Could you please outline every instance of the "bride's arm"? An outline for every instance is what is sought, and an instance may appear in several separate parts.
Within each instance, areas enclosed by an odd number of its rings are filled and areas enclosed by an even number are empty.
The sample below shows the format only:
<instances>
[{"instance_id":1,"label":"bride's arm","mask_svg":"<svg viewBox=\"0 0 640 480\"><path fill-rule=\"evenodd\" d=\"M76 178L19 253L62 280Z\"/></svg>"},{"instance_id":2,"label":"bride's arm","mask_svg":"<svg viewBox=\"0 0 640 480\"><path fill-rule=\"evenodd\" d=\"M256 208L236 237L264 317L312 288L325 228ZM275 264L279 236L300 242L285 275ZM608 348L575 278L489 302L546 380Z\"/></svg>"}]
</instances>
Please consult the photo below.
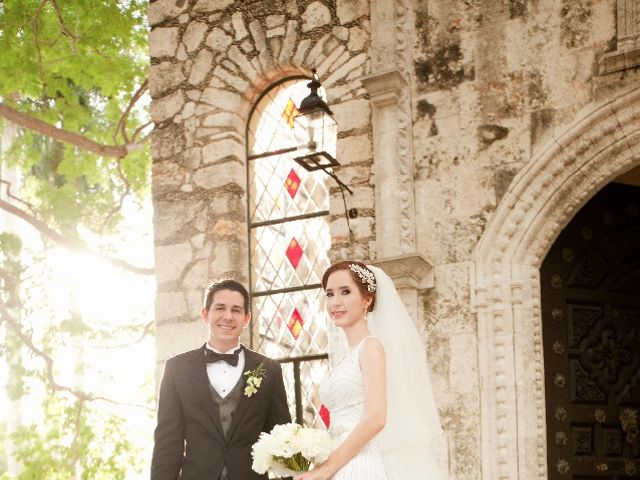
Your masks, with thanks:
<instances>
[{"instance_id":1,"label":"bride's arm","mask_svg":"<svg viewBox=\"0 0 640 480\"><path fill-rule=\"evenodd\" d=\"M296 476L294 480L321 480L328 479L350 460L376 436L384 428L386 417L386 369L384 348L377 338L366 338L360 352L359 362L363 380L365 408L364 416L344 441L321 466L309 472Z\"/></svg>"}]
</instances>

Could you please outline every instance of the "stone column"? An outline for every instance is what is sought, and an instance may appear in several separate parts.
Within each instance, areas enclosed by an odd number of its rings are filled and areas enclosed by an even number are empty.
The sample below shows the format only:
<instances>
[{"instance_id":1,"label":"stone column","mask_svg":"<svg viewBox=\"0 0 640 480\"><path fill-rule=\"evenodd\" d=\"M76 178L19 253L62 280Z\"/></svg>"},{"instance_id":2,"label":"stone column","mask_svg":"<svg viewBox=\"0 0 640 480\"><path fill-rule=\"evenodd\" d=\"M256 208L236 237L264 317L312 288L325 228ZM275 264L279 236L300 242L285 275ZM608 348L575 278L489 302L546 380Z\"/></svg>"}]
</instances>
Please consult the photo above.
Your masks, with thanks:
<instances>
[{"instance_id":1,"label":"stone column","mask_svg":"<svg viewBox=\"0 0 640 480\"><path fill-rule=\"evenodd\" d=\"M410 313L417 319L418 307L417 289L431 271L431 265L416 252L416 240L414 195L411 106L408 63L407 38L408 9L403 0L383 0L371 2L372 73L360 79L369 93L372 109L373 148L375 184L376 244L377 263L392 277Z\"/></svg>"},{"instance_id":2,"label":"stone column","mask_svg":"<svg viewBox=\"0 0 640 480\"><path fill-rule=\"evenodd\" d=\"M409 68L411 55L408 46L409 17L410 11L405 0L380 0L371 2L371 51L372 67L371 74L361 79L370 97L372 112L372 128L375 186L376 251L377 257L373 263L381 268L392 278L401 297L414 321L418 320L418 289L433 287L432 265L416 250L416 227L414 190L410 72ZM444 437L433 443L432 448L443 472L447 472L448 460L448 445Z\"/></svg>"},{"instance_id":3,"label":"stone column","mask_svg":"<svg viewBox=\"0 0 640 480\"><path fill-rule=\"evenodd\" d=\"M370 95L372 110L373 148L375 181L376 241L378 258L415 252L415 222L412 139L411 126L411 107L408 64L408 56L406 27L408 9L402 1L383 0L371 3L372 73L360 79Z\"/></svg>"}]
</instances>

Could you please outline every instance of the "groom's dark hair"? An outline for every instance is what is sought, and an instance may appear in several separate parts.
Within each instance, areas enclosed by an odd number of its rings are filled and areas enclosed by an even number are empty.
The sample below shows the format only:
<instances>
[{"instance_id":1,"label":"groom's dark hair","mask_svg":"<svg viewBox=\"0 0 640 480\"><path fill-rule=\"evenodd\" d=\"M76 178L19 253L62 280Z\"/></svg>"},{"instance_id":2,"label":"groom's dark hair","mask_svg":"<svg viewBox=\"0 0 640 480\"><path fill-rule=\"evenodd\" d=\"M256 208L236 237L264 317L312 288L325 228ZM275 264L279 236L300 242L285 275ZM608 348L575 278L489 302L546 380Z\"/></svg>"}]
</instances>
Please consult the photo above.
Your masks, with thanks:
<instances>
[{"instance_id":1,"label":"groom's dark hair","mask_svg":"<svg viewBox=\"0 0 640 480\"><path fill-rule=\"evenodd\" d=\"M205 289L204 306L206 310L210 309L215 293L221 290L228 290L235 291L243 295L244 303L244 308L245 314L249 313L249 303L250 303L248 290L240 283L231 279L227 279L219 281L217 280L211 282Z\"/></svg>"}]
</instances>

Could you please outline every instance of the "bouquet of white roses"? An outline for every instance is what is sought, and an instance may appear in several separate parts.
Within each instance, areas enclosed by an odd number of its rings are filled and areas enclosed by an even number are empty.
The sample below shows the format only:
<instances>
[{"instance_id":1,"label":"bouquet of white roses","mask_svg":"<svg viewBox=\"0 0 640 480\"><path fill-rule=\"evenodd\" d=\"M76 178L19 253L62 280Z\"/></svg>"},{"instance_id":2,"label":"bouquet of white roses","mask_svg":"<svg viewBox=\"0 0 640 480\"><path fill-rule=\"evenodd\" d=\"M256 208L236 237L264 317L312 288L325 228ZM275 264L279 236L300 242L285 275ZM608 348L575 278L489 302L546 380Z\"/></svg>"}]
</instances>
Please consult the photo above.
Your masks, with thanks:
<instances>
[{"instance_id":1,"label":"bouquet of white roses","mask_svg":"<svg viewBox=\"0 0 640 480\"><path fill-rule=\"evenodd\" d=\"M307 428L295 423L289 423L275 426L270 433L263 432L252 448L252 454L253 460L252 469L259 474L263 474L269 470L277 476L290 476L301 472L308 471L311 465L317 465L325 461L333 450L333 443L326 430Z\"/></svg>"}]
</instances>

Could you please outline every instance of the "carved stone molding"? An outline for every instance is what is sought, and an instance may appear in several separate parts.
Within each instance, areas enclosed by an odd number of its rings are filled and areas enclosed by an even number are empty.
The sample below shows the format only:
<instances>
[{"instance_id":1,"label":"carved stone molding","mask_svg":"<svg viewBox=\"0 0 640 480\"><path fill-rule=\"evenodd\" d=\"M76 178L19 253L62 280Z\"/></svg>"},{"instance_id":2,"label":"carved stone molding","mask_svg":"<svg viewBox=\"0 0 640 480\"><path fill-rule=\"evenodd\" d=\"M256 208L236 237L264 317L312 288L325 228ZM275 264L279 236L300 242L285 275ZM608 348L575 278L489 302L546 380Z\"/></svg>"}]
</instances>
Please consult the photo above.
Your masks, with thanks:
<instances>
[{"instance_id":1,"label":"carved stone molding","mask_svg":"<svg viewBox=\"0 0 640 480\"><path fill-rule=\"evenodd\" d=\"M616 51L605 53L601 58L599 62L599 74L602 75L622 70L640 65L640 0L618 0L616 5L617 9L616 15L617 23L617 46Z\"/></svg>"},{"instance_id":2,"label":"carved stone molding","mask_svg":"<svg viewBox=\"0 0 640 480\"><path fill-rule=\"evenodd\" d=\"M434 283L432 264L419 254L414 252L410 254L381 258L368 262L384 270L394 282L399 294L406 306L408 311L415 322L418 318L418 289L433 287Z\"/></svg>"},{"instance_id":3,"label":"carved stone molding","mask_svg":"<svg viewBox=\"0 0 640 480\"><path fill-rule=\"evenodd\" d=\"M381 258L371 261L370 263L384 270L394 282L397 288L428 288L433 287L434 282L432 264L421 255L417 253L402 255L393 257Z\"/></svg>"},{"instance_id":4,"label":"carved stone molding","mask_svg":"<svg viewBox=\"0 0 640 480\"><path fill-rule=\"evenodd\" d=\"M382 0L372 3L371 18L372 50L372 74L361 79L370 96L373 107L372 117L376 184L376 240L378 257L384 257L397 253L410 254L416 247L411 104L411 93L408 82L410 49L408 44L409 10L406 0ZM396 67L389 71L389 66Z\"/></svg>"},{"instance_id":5,"label":"carved stone molding","mask_svg":"<svg viewBox=\"0 0 640 480\"><path fill-rule=\"evenodd\" d=\"M368 92L374 105L381 107L388 105L395 105L399 102L402 91L408 87L406 80L398 70L391 70L380 73L365 76L359 79Z\"/></svg>"},{"instance_id":6,"label":"carved stone molding","mask_svg":"<svg viewBox=\"0 0 640 480\"><path fill-rule=\"evenodd\" d=\"M580 113L575 123L565 130L556 132L553 139L542 148L518 174L503 198L474 252L474 265L471 277L473 301L478 318L481 386L482 458L483 479L545 479L547 474L544 381L539 268L547 252L564 226L593 195L611 180L640 164L640 89L634 89Z\"/></svg>"}]
</instances>

